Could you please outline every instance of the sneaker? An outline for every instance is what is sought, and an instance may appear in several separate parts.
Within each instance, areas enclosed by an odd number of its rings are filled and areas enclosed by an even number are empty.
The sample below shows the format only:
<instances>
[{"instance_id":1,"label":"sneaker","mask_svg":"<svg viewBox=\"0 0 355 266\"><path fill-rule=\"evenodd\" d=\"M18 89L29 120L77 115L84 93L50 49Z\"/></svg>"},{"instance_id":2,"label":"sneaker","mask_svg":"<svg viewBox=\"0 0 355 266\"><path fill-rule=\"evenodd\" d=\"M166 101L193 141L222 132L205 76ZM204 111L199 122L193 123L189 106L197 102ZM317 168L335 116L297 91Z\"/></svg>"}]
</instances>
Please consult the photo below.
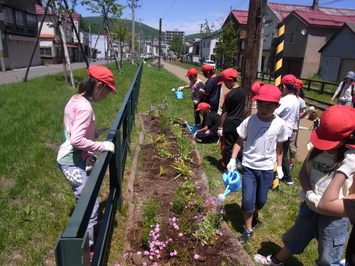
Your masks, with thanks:
<instances>
[{"instance_id":1,"label":"sneaker","mask_svg":"<svg viewBox=\"0 0 355 266\"><path fill-rule=\"evenodd\" d=\"M265 265L277 266L281 266L285 265L281 262L277 263L273 262L272 257L272 255L267 256L259 255L261 254L256 254L254 257L255 262L258 264Z\"/></svg>"},{"instance_id":2,"label":"sneaker","mask_svg":"<svg viewBox=\"0 0 355 266\"><path fill-rule=\"evenodd\" d=\"M283 177L282 181L289 185L292 185L294 183L291 177L291 176L287 177Z\"/></svg>"},{"instance_id":3,"label":"sneaker","mask_svg":"<svg viewBox=\"0 0 355 266\"><path fill-rule=\"evenodd\" d=\"M245 229L244 234L239 237L238 238L239 241L243 244L244 244L252 237L253 233L253 231L248 231L250 230Z\"/></svg>"},{"instance_id":4,"label":"sneaker","mask_svg":"<svg viewBox=\"0 0 355 266\"><path fill-rule=\"evenodd\" d=\"M258 212L254 212L252 222L252 228L253 230L259 226L260 224L260 220L258 218Z\"/></svg>"}]
</instances>

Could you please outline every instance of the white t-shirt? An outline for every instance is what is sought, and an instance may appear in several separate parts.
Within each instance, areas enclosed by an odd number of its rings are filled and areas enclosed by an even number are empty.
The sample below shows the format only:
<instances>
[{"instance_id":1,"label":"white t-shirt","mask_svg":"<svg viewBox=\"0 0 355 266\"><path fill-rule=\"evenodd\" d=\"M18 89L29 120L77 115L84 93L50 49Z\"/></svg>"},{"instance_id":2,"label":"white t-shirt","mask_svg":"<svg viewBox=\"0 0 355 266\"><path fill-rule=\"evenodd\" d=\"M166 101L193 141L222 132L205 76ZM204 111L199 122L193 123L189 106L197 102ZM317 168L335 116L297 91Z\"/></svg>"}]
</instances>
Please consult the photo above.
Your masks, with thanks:
<instances>
[{"instance_id":1,"label":"white t-shirt","mask_svg":"<svg viewBox=\"0 0 355 266\"><path fill-rule=\"evenodd\" d=\"M288 136L286 133L286 125L284 121L277 116L270 122L264 122L259 119L255 113L244 120L237 129L239 136L244 140L242 165L257 170L273 170L276 159L276 148L277 142L283 142L287 140Z\"/></svg>"},{"instance_id":2,"label":"white t-shirt","mask_svg":"<svg viewBox=\"0 0 355 266\"><path fill-rule=\"evenodd\" d=\"M293 94L288 94L280 99L280 106L275 110L275 114L277 115L285 121L287 126L287 133L288 137L291 137L293 129L294 128L298 126L299 116L300 106L300 102L297 96Z\"/></svg>"},{"instance_id":3,"label":"white t-shirt","mask_svg":"<svg viewBox=\"0 0 355 266\"><path fill-rule=\"evenodd\" d=\"M300 103L300 111L302 111L305 107L306 109L306 104L303 98L299 97L298 98L298 99Z\"/></svg>"}]
</instances>

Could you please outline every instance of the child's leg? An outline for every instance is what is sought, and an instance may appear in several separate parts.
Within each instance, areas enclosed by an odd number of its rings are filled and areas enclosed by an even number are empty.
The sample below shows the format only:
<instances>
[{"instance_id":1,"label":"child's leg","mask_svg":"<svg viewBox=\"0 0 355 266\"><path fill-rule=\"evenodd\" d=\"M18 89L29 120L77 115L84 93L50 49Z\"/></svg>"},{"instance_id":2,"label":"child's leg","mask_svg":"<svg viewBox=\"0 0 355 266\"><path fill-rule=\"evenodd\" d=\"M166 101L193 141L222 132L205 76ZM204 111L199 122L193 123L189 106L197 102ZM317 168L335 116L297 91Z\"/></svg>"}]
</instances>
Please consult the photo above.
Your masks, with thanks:
<instances>
[{"instance_id":1,"label":"child's leg","mask_svg":"<svg viewBox=\"0 0 355 266\"><path fill-rule=\"evenodd\" d=\"M259 171L254 170L256 177L257 186L256 187L256 198L255 205L257 210L258 210L262 209L266 202L268 197L268 192L272 185L272 184L274 177L274 171L272 170L257 170Z\"/></svg>"},{"instance_id":2,"label":"child's leg","mask_svg":"<svg viewBox=\"0 0 355 266\"><path fill-rule=\"evenodd\" d=\"M194 114L195 125L198 124L202 123L201 122L200 116L198 111L197 113L195 110L197 109L198 104L194 104Z\"/></svg>"},{"instance_id":3,"label":"child's leg","mask_svg":"<svg viewBox=\"0 0 355 266\"><path fill-rule=\"evenodd\" d=\"M255 175L253 170L249 168L243 166L242 173L242 206L244 222L245 226L247 230L252 231L252 222L253 214L255 210L255 204L256 196L257 184Z\"/></svg>"},{"instance_id":4,"label":"child's leg","mask_svg":"<svg viewBox=\"0 0 355 266\"><path fill-rule=\"evenodd\" d=\"M341 218L319 214L318 223L319 231L318 244L318 248L319 258L315 261L319 265L338 265L342 257L346 242L348 238L349 232L349 222L348 218Z\"/></svg>"},{"instance_id":5,"label":"child's leg","mask_svg":"<svg viewBox=\"0 0 355 266\"><path fill-rule=\"evenodd\" d=\"M196 137L197 141L200 140L199 142L208 143L216 142L218 138L217 133L213 131L209 130L205 130L207 131L201 131L196 134Z\"/></svg>"}]
</instances>

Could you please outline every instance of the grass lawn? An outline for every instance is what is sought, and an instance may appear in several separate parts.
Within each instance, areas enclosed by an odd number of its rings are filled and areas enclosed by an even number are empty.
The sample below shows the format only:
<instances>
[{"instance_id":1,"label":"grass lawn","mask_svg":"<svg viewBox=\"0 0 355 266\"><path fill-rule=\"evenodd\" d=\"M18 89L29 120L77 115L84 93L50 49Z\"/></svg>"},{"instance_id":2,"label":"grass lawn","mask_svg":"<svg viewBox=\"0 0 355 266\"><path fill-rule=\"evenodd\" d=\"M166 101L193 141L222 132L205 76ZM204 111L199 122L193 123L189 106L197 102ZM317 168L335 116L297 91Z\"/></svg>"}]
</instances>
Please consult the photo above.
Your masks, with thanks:
<instances>
[{"instance_id":1,"label":"grass lawn","mask_svg":"<svg viewBox=\"0 0 355 266\"><path fill-rule=\"evenodd\" d=\"M1 111L0 122L1 133L0 144L1 148L0 159L0 217L2 217L0 225L0 265L41 265L44 257L53 251L57 239L65 227L75 204L70 187L58 169L56 163L56 151L61 142L63 133L63 112L66 102L76 91L65 82L62 73L30 80L26 83L16 83L0 86L0 107ZM109 127L118 111L122 100L128 88L137 69L137 65L125 64L123 73L118 74L113 65L110 66L116 77L117 95L111 95L101 102L94 104L96 119L98 127ZM86 74L86 70L74 71L75 80L80 81Z\"/></svg>"}]
</instances>

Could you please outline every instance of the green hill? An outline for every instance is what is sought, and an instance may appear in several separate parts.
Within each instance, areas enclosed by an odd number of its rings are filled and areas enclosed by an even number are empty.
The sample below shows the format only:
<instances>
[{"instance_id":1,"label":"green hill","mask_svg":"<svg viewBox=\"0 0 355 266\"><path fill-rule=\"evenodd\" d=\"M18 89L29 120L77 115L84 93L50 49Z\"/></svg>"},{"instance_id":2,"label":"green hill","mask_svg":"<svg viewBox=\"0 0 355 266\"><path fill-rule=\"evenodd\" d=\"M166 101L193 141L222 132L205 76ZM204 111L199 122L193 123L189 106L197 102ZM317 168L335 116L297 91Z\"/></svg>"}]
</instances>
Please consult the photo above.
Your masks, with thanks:
<instances>
[{"instance_id":1,"label":"green hill","mask_svg":"<svg viewBox=\"0 0 355 266\"><path fill-rule=\"evenodd\" d=\"M94 16L92 17L84 17L82 18L81 29L83 31L89 32L89 25L91 28L91 32L94 33L101 33L103 32L102 27L102 17ZM158 30L143 23L135 22L135 29L136 33L142 32L141 33L141 38L147 40L151 40L153 36L153 38L158 38L159 34L159 30ZM130 20L124 19L120 19L125 22L128 31L131 32L132 25L132 21ZM109 18L110 28L112 29L115 19Z\"/></svg>"},{"instance_id":2,"label":"green hill","mask_svg":"<svg viewBox=\"0 0 355 266\"><path fill-rule=\"evenodd\" d=\"M216 30L218 31L211 32L210 34L204 33L198 33L187 35L185 37L185 41L192 41L194 39L198 38L200 39L207 36L208 35L213 35L219 32L221 30Z\"/></svg>"}]
</instances>

